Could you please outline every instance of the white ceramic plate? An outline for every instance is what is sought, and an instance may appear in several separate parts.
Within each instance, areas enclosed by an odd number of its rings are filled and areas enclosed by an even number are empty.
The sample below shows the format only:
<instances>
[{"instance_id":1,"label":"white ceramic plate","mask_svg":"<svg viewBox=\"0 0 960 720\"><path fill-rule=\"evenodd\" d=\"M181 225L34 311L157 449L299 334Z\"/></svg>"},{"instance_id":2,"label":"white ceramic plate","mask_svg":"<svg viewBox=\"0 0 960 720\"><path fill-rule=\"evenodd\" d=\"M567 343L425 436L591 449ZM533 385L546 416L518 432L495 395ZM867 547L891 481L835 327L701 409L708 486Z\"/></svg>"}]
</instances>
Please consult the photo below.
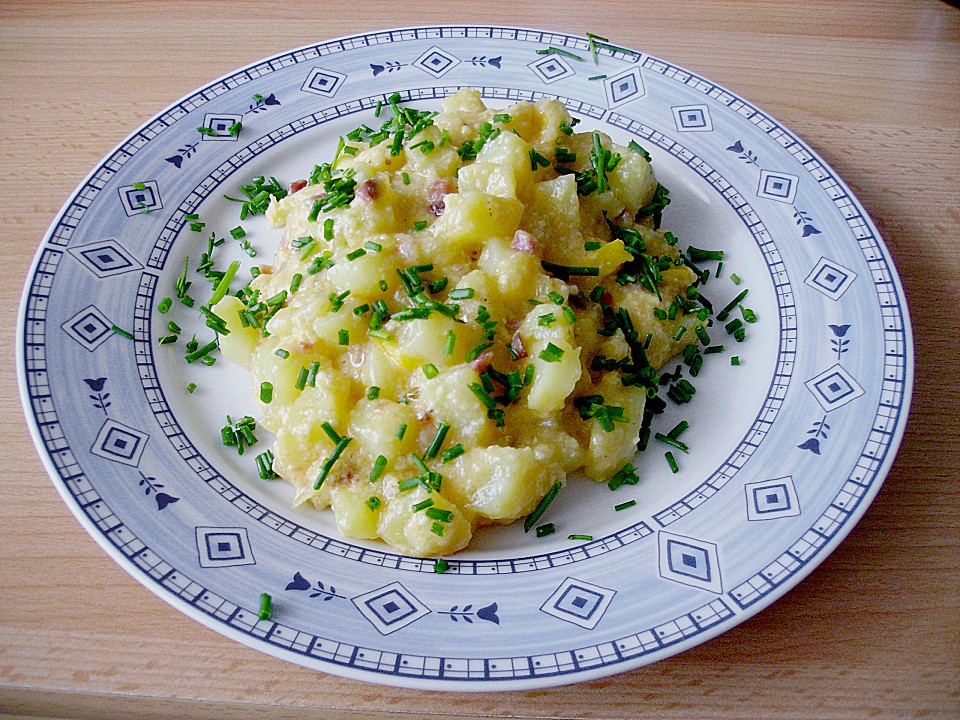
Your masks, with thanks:
<instances>
[{"instance_id":1,"label":"white ceramic plate","mask_svg":"<svg viewBox=\"0 0 960 720\"><path fill-rule=\"evenodd\" d=\"M256 63L201 88L145 124L96 167L58 215L39 250L25 288L19 323L18 361L22 395L37 447L60 493L87 530L134 578L191 617L258 650L323 671L385 684L457 690L526 689L574 682L625 671L683 651L730 628L782 596L830 553L865 512L891 465L906 422L913 368L909 321L898 277L876 229L848 188L810 148L762 110L707 80L649 55L601 46L595 65L585 38L507 27L451 26L391 30L323 42ZM548 512L559 532L539 540L516 526L487 531L441 575L426 561L399 556L384 546L344 541L327 513L290 509L290 487L257 479L251 452L241 458L219 443L224 416L254 412L244 375L223 360L211 368L183 362L183 345L157 345L171 318L206 341L210 333L178 302L166 316L155 311L190 258L191 275L211 229L225 237L238 222L237 206L221 198L259 174L291 182L332 156L338 137L373 119L376 103L398 90L404 104L436 109L441 98L464 86L479 88L491 108L545 96L561 98L587 129L603 129L623 144L634 138L651 152L661 182L672 192L663 223L686 244L725 250L724 271L704 288L718 306L748 286L747 304L760 318L739 345L718 326L711 331L728 353L711 357L698 379L695 402L669 408L660 429L687 418L690 454L678 453L681 473L671 474L659 445L637 458L642 483L616 491L585 481L569 485ZM279 236L259 218L242 223L259 261L268 261ZM257 620L258 598L265 591L275 599L272 620ZM251 260L230 240L217 257ZM191 212L207 224L201 233L190 230ZM593 541L567 540L569 534L593 535ZM619 513L613 507L628 500L637 504Z\"/></svg>"}]
</instances>

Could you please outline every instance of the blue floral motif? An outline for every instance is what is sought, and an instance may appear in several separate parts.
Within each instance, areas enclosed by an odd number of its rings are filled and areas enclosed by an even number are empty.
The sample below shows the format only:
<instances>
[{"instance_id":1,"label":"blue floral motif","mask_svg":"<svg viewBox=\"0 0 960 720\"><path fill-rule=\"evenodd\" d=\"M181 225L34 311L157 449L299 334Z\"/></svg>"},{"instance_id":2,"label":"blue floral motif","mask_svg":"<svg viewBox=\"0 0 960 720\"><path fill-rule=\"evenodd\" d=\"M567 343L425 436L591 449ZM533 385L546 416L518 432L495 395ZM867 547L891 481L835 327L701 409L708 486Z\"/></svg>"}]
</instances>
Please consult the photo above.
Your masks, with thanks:
<instances>
[{"instance_id":1,"label":"blue floral motif","mask_svg":"<svg viewBox=\"0 0 960 720\"><path fill-rule=\"evenodd\" d=\"M734 144L726 148L727 151L733 152L738 154L739 159L743 160L749 164L755 165L759 167L759 159L750 149L744 149L741 141L737 140Z\"/></svg>"},{"instance_id":2,"label":"blue floral motif","mask_svg":"<svg viewBox=\"0 0 960 720\"><path fill-rule=\"evenodd\" d=\"M821 234L821 231L813 225L812 220L807 212L794 207L793 217L797 225L801 227L802 233L802 237L808 237L812 235Z\"/></svg>"},{"instance_id":3,"label":"blue floral motif","mask_svg":"<svg viewBox=\"0 0 960 720\"><path fill-rule=\"evenodd\" d=\"M152 493L156 502L158 511L162 511L172 504L178 502L180 498L173 496L168 493L162 491L165 486L154 477L146 475L140 470L141 479L138 484L144 488L145 495L149 497Z\"/></svg>"},{"instance_id":4,"label":"blue floral motif","mask_svg":"<svg viewBox=\"0 0 960 720\"><path fill-rule=\"evenodd\" d=\"M377 76L382 73L385 72L389 74L399 70L409 65L409 63L402 63L395 61L386 61L382 64L370 64L373 76Z\"/></svg>"},{"instance_id":5,"label":"blue floral motif","mask_svg":"<svg viewBox=\"0 0 960 720\"><path fill-rule=\"evenodd\" d=\"M827 439L830 426L826 422L826 415L821 420L814 422L806 434L812 436L796 447L800 449L808 450L817 455L821 455L820 441Z\"/></svg>"},{"instance_id":6,"label":"blue floral motif","mask_svg":"<svg viewBox=\"0 0 960 720\"><path fill-rule=\"evenodd\" d=\"M94 401L94 407L103 411L104 415L108 415L107 408L111 407L111 402L109 401L110 393L102 391L108 378L104 377L93 379L83 379L92 392L88 397Z\"/></svg>"},{"instance_id":7,"label":"blue floral motif","mask_svg":"<svg viewBox=\"0 0 960 720\"><path fill-rule=\"evenodd\" d=\"M838 362L840 361L842 354L847 353L850 340L844 338L851 326L849 324L839 325L832 325L828 325L835 337L831 339L831 345L836 355Z\"/></svg>"},{"instance_id":8,"label":"blue floral motif","mask_svg":"<svg viewBox=\"0 0 960 720\"><path fill-rule=\"evenodd\" d=\"M293 579L284 589L288 591L310 591L309 598L315 598L320 597L323 601L327 601L337 598L344 599L343 595L338 594L335 587L331 585L328 587L321 581L316 581L315 586L298 571L295 574Z\"/></svg>"},{"instance_id":9,"label":"blue floral motif","mask_svg":"<svg viewBox=\"0 0 960 720\"><path fill-rule=\"evenodd\" d=\"M489 65L498 69L502 68L501 67L502 56L499 56L487 59L486 56L476 56L467 61L471 64L478 66Z\"/></svg>"},{"instance_id":10,"label":"blue floral motif","mask_svg":"<svg viewBox=\"0 0 960 720\"><path fill-rule=\"evenodd\" d=\"M498 625L500 621L497 614L499 605L495 602L474 611L472 604L467 604L461 608L456 604L447 611L442 611L438 614L447 615L454 622L463 621L471 625L474 622L473 617Z\"/></svg>"}]
</instances>

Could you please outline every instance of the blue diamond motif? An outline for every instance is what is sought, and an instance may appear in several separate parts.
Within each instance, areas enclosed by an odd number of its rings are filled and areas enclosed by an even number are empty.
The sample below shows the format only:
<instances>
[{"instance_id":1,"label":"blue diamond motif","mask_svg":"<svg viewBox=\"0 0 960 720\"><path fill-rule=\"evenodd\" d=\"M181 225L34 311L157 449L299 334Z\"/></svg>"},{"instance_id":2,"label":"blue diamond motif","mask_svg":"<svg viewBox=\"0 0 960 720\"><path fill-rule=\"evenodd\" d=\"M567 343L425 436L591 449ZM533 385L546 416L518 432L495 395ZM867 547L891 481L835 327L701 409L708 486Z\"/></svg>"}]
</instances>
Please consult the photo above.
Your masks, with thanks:
<instances>
[{"instance_id":1,"label":"blue diamond motif","mask_svg":"<svg viewBox=\"0 0 960 720\"><path fill-rule=\"evenodd\" d=\"M227 567L257 564L251 549L247 529L239 527L196 527L196 541L198 552L198 559L201 567Z\"/></svg>"},{"instance_id":2,"label":"blue diamond motif","mask_svg":"<svg viewBox=\"0 0 960 720\"><path fill-rule=\"evenodd\" d=\"M639 67L633 67L610 78L604 80L605 91L608 107L614 108L641 97L646 93Z\"/></svg>"},{"instance_id":3,"label":"blue diamond motif","mask_svg":"<svg viewBox=\"0 0 960 720\"><path fill-rule=\"evenodd\" d=\"M117 188L125 213L130 216L149 213L163 208L158 185L155 181L145 181Z\"/></svg>"},{"instance_id":4,"label":"blue diamond motif","mask_svg":"<svg viewBox=\"0 0 960 720\"><path fill-rule=\"evenodd\" d=\"M149 436L143 432L110 419L108 419L101 428L91 450L91 454L134 467L138 466Z\"/></svg>"},{"instance_id":5,"label":"blue diamond motif","mask_svg":"<svg viewBox=\"0 0 960 720\"><path fill-rule=\"evenodd\" d=\"M707 105L691 105L689 106L679 106L671 108L677 130L681 132L698 132L709 131L713 130L712 121Z\"/></svg>"},{"instance_id":6,"label":"blue diamond motif","mask_svg":"<svg viewBox=\"0 0 960 720\"><path fill-rule=\"evenodd\" d=\"M865 394L863 389L849 373L839 365L835 365L805 383L807 387L824 409L829 412L846 404Z\"/></svg>"},{"instance_id":7,"label":"blue diamond motif","mask_svg":"<svg viewBox=\"0 0 960 720\"><path fill-rule=\"evenodd\" d=\"M388 585L352 598L352 602L366 619L380 632L385 635L396 631L429 614L430 610L425 606L409 591L397 581Z\"/></svg>"},{"instance_id":8,"label":"blue diamond motif","mask_svg":"<svg viewBox=\"0 0 960 720\"><path fill-rule=\"evenodd\" d=\"M532 63L527 66L546 84L550 84L557 81L575 74L573 70L564 59L556 55L548 54Z\"/></svg>"},{"instance_id":9,"label":"blue diamond motif","mask_svg":"<svg viewBox=\"0 0 960 720\"><path fill-rule=\"evenodd\" d=\"M326 97L333 97L344 83L347 76L332 70L321 68L313 68L308 75L301 89L306 92L308 92Z\"/></svg>"},{"instance_id":10,"label":"blue diamond motif","mask_svg":"<svg viewBox=\"0 0 960 720\"><path fill-rule=\"evenodd\" d=\"M213 114L209 113L205 115L204 123L204 127L209 128L214 134L204 133L201 138L204 141L235 141L239 140L239 133L231 133L230 128L236 123L241 122L243 116L234 114Z\"/></svg>"},{"instance_id":11,"label":"blue diamond motif","mask_svg":"<svg viewBox=\"0 0 960 720\"><path fill-rule=\"evenodd\" d=\"M592 630L598 624L617 591L605 588L568 577L541 607L542 611L561 620Z\"/></svg>"},{"instance_id":12,"label":"blue diamond motif","mask_svg":"<svg viewBox=\"0 0 960 720\"><path fill-rule=\"evenodd\" d=\"M114 239L109 239L72 248L68 251L90 271L100 278L105 278L136 270L142 269L143 266Z\"/></svg>"},{"instance_id":13,"label":"blue diamond motif","mask_svg":"<svg viewBox=\"0 0 960 720\"><path fill-rule=\"evenodd\" d=\"M839 300L856 278L857 274L833 261L822 257L804 280L805 284L817 290L832 300Z\"/></svg>"},{"instance_id":14,"label":"blue diamond motif","mask_svg":"<svg viewBox=\"0 0 960 720\"><path fill-rule=\"evenodd\" d=\"M412 63L413 65L426 72L436 78L440 78L455 67L460 64L460 60L454 56L438 47L431 47Z\"/></svg>"},{"instance_id":15,"label":"blue diamond motif","mask_svg":"<svg viewBox=\"0 0 960 720\"><path fill-rule=\"evenodd\" d=\"M94 306L89 306L67 321L61 327L66 333L89 351L93 351L104 342L114 335L111 322Z\"/></svg>"},{"instance_id":16,"label":"blue diamond motif","mask_svg":"<svg viewBox=\"0 0 960 720\"><path fill-rule=\"evenodd\" d=\"M761 170L759 185L757 193L759 197L789 204L794 202L800 178L790 174Z\"/></svg>"},{"instance_id":17,"label":"blue diamond motif","mask_svg":"<svg viewBox=\"0 0 960 720\"><path fill-rule=\"evenodd\" d=\"M659 561L660 576L665 579L717 593L722 593L722 584L719 570L717 546L713 543L661 531L658 535Z\"/></svg>"},{"instance_id":18,"label":"blue diamond motif","mask_svg":"<svg viewBox=\"0 0 960 720\"><path fill-rule=\"evenodd\" d=\"M791 476L787 476L779 478L751 483L745 486L748 520L757 521L796 516L800 514L800 509L795 486Z\"/></svg>"}]
</instances>

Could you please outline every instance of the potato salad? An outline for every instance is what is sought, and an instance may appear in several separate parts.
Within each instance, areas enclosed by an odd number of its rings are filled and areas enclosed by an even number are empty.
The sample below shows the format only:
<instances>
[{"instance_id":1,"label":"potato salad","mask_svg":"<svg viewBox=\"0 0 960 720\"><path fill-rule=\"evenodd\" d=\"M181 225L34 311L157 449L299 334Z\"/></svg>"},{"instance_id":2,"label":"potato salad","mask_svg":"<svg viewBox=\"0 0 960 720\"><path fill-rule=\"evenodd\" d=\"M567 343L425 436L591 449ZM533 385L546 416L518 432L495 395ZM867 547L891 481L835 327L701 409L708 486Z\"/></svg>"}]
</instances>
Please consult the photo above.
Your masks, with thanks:
<instances>
[{"instance_id":1,"label":"potato salad","mask_svg":"<svg viewBox=\"0 0 960 720\"><path fill-rule=\"evenodd\" d=\"M271 470L295 488L295 503L331 510L344 537L383 541L400 553L421 557L449 555L466 547L481 526L526 519L529 531L548 503L575 474L600 482L637 478L631 464L661 387L659 368L703 337L710 318L696 291L697 274L671 234L658 226L669 194L658 182L646 152L636 142L622 147L602 132L581 132L562 102L548 99L491 110L474 90L463 90L445 100L439 113L402 107L396 95L377 107L375 127L361 126L342 139L334 156L269 204L267 220L284 233L274 260L241 292L224 295L212 309L230 331L219 338L223 355L249 369L263 427L275 434Z\"/></svg>"}]
</instances>

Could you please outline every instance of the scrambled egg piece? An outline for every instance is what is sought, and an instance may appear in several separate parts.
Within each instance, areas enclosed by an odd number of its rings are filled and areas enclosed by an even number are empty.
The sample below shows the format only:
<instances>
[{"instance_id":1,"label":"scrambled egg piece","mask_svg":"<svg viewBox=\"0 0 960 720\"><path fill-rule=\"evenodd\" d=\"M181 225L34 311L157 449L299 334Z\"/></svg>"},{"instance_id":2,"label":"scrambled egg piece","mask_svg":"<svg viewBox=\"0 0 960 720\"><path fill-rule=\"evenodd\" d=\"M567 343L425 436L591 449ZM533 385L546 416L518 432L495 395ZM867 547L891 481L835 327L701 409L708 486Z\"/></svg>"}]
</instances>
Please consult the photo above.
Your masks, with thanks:
<instances>
[{"instance_id":1,"label":"scrambled egg piece","mask_svg":"<svg viewBox=\"0 0 960 720\"><path fill-rule=\"evenodd\" d=\"M401 553L424 557L451 554L465 547L480 526L525 518L574 471L604 482L634 458L647 398L655 392L658 368L692 342L705 316L688 291L697 277L682 261L673 236L656 228L666 197L642 148L617 146L604 133L574 133L575 122L560 101L523 102L500 111L487 108L476 91L464 90L446 99L439 114L401 108L394 97L382 110L389 118L379 130L362 127L343 140L335 158L267 210L271 224L286 228L275 259L243 292L225 297L214 309L231 331L220 338L222 353L250 370L264 426L275 434L273 470L297 489L295 502L333 510L340 531L348 538L381 539Z\"/></svg>"}]
</instances>

